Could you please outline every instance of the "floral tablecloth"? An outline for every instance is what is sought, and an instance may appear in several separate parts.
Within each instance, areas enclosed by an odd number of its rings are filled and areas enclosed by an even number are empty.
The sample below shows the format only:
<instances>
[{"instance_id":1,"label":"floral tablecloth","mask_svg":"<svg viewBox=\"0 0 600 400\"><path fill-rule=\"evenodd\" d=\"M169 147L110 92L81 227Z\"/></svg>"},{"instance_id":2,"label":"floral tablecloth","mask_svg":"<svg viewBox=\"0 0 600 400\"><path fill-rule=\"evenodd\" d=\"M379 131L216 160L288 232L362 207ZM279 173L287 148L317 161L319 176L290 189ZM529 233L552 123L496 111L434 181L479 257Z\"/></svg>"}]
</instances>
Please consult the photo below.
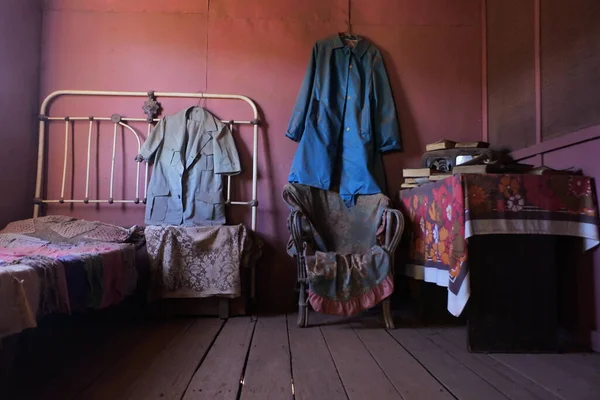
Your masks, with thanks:
<instances>
[{"instance_id":1,"label":"floral tablecloth","mask_svg":"<svg viewBox=\"0 0 600 400\"><path fill-rule=\"evenodd\" d=\"M581 237L584 243L584 250L589 250L600 243L597 207L592 178L575 175L505 175L487 174L483 175L465 174L452 177L416 188L399 192L411 237L410 254L405 273L413 278L435 283L440 286L448 287L448 309L453 315L460 316L470 296L467 241L469 237L476 235L497 234L548 234Z\"/></svg>"}]
</instances>

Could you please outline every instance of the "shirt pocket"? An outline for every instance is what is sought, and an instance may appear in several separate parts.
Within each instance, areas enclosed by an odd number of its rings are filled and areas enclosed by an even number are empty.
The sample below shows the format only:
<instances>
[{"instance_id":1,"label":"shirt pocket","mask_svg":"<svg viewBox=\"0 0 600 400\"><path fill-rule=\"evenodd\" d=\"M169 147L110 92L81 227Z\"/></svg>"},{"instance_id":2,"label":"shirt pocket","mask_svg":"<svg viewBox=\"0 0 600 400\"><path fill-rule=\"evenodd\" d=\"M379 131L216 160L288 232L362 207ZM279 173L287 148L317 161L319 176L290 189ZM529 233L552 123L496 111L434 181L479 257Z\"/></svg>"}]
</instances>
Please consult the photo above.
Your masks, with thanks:
<instances>
[{"instance_id":1,"label":"shirt pocket","mask_svg":"<svg viewBox=\"0 0 600 400\"><path fill-rule=\"evenodd\" d=\"M149 215L147 215L147 219L153 222L165 221L168 211L168 206L171 194L168 187L160 187L154 189L152 193L152 202Z\"/></svg>"},{"instance_id":2,"label":"shirt pocket","mask_svg":"<svg viewBox=\"0 0 600 400\"><path fill-rule=\"evenodd\" d=\"M181 152L179 151L166 148L165 151L165 160L170 167L174 167L178 166L181 162Z\"/></svg>"},{"instance_id":3,"label":"shirt pocket","mask_svg":"<svg viewBox=\"0 0 600 400\"><path fill-rule=\"evenodd\" d=\"M193 219L196 224L203 225L210 225L210 223L205 223L208 221L213 221L217 219L217 216L215 210L217 206L223 203L221 193L216 193L202 192L199 190L197 190L194 204L195 210Z\"/></svg>"},{"instance_id":4,"label":"shirt pocket","mask_svg":"<svg viewBox=\"0 0 600 400\"><path fill-rule=\"evenodd\" d=\"M215 191L216 182L215 181L216 177L214 173L214 155L202 154L199 160L200 180L196 189L196 194L203 193L210 193Z\"/></svg>"},{"instance_id":5,"label":"shirt pocket","mask_svg":"<svg viewBox=\"0 0 600 400\"><path fill-rule=\"evenodd\" d=\"M201 170L201 174L200 181L195 191L194 212L194 222L201 225L207 225L206 221L213 221L218 217L216 214L216 206L223 203L222 193L218 190L218 186L216 180L217 178L214 173L214 156L211 154L203 154L199 161L199 166Z\"/></svg>"},{"instance_id":6,"label":"shirt pocket","mask_svg":"<svg viewBox=\"0 0 600 400\"><path fill-rule=\"evenodd\" d=\"M202 154L201 156L200 163L201 169L204 171L213 171L214 169L214 155L212 154Z\"/></svg>"}]
</instances>

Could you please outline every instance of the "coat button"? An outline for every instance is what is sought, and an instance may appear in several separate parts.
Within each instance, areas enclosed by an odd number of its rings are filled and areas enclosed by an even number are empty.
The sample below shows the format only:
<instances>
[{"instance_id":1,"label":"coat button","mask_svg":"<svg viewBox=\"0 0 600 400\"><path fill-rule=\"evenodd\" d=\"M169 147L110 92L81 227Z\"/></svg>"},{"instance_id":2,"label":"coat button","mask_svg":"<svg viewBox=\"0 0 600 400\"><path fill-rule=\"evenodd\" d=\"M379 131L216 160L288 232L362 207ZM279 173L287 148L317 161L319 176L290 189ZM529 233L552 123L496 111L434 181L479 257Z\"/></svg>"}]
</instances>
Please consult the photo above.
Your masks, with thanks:
<instances>
[{"instance_id":1,"label":"coat button","mask_svg":"<svg viewBox=\"0 0 600 400\"><path fill-rule=\"evenodd\" d=\"M347 127L346 130L349 131L350 131L350 127Z\"/></svg>"},{"instance_id":2,"label":"coat button","mask_svg":"<svg viewBox=\"0 0 600 400\"><path fill-rule=\"evenodd\" d=\"M181 199L181 195L177 195L178 199Z\"/></svg>"},{"instance_id":3,"label":"coat button","mask_svg":"<svg viewBox=\"0 0 600 400\"><path fill-rule=\"evenodd\" d=\"M352 63L351 65L350 63L349 68L352 69L353 67Z\"/></svg>"}]
</instances>

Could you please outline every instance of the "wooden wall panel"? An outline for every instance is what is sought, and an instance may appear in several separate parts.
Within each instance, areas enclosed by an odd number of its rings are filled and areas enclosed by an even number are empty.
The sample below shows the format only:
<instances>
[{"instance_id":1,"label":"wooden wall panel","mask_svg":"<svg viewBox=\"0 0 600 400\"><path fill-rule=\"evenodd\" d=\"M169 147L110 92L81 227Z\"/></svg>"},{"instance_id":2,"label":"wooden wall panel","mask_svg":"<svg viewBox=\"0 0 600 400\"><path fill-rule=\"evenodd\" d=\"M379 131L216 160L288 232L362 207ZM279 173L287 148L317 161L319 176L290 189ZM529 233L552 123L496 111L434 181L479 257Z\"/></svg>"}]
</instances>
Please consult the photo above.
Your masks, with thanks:
<instances>
[{"instance_id":1,"label":"wooden wall panel","mask_svg":"<svg viewBox=\"0 0 600 400\"><path fill-rule=\"evenodd\" d=\"M489 140L494 146L515 149L526 147L535 143L535 82L534 59L534 33L533 26L534 14L533 1L513 0L487 0L487 58L488 90L488 118Z\"/></svg>"},{"instance_id":2,"label":"wooden wall panel","mask_svg":"<svg viewBox=\"0 0 600 400\"><path fill-rule=\"evenodd\" d=\"M352 24L363 25L393 26L404 25L435 26L479 26L481 0L363 0L351 0L352 12Z\"/></svg>"},{"instance_id":3,"label":"wooden wall panel","mask_svg":"<svg viewBox=\"0 0 600 400\"><path fill-rule=\"evenodd\" d=\"M59 0L45 0L45 10L76 12L91 12L128 13L177 14L205 14L208 7L208 0L170 0L168 1L160 0Z\"/></svg>"},{"instance_id":4,"label":"wooden wall panel","mask_svg":"<svg viewBox=\"0 0 600 400\"><path fill-rule=\"evenodd\" d=\"M600 1L596 0L541 0L541 25L542 135L545 140L572 132L593 125L600 124Z\"/></svg>"}]
</instances>

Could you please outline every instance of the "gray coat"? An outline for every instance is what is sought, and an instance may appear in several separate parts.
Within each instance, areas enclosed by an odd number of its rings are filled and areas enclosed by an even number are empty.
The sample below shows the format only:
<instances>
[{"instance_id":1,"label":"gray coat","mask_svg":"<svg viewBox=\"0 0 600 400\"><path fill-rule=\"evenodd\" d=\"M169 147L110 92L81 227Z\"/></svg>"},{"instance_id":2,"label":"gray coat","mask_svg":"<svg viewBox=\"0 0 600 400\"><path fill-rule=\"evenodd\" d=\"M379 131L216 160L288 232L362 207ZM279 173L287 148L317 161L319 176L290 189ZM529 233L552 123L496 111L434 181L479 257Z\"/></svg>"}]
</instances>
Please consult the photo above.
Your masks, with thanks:
<instances>
[{"instance_id":1,"label":"gray coat","mask_svg":"<svg viewBox=\"0 0 600 400\"><path fill-rule=\"evenodd\" d=\"M190 107L176 114L163 118L152 131L142 147L138 158L155 164L149 185L145 219L147 225L223 225L225 221L222 175L227 174L231 175L241 173L239 157L230 129L206 110L200 107Z\"/></svg>"}]
</instances>

